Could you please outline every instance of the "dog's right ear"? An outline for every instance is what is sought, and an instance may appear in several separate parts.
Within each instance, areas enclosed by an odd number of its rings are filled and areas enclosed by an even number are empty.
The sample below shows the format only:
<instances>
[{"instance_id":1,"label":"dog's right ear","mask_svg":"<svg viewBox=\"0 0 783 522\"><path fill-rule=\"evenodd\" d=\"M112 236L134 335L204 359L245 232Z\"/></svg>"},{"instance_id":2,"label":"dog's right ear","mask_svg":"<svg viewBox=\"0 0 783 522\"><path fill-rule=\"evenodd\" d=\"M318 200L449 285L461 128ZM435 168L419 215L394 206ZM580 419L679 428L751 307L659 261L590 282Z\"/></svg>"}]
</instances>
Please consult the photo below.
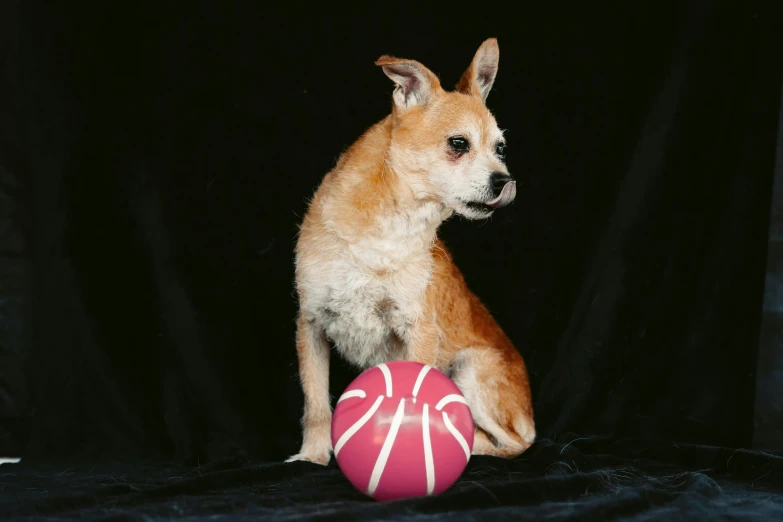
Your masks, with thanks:
<instances>
[{"instance_id":1,"label":"dog's right ear","mask_svg":"<svg viewBox=\"0 0 783 522\"><path fill-rule=\"evenodd\" d=\"M396 107L401 110L417 105L427 105L434 93L441 85L436 75L418 61L397 58L385 55L376 60L376 65L381 66L385 74L396 84L393 94L393 99Z\"/></svg>"}]
</instances>

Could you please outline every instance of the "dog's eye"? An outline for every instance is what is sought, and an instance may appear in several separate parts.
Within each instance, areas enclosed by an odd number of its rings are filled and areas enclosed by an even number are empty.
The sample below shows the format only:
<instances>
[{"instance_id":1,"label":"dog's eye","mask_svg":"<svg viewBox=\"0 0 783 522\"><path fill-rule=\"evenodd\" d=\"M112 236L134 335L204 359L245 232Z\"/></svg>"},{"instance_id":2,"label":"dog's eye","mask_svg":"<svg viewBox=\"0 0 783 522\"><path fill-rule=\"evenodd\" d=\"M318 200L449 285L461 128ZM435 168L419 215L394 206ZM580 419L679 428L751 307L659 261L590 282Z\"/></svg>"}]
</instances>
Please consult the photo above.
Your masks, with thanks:
<instances>
[{"instance_id":1,"label":"dog's eye","mask_svg":"<svg viewBox=\"0 0 783 522\"><path fill-rule=\"evenodd\" d=\"M462 137L453 137L448 140L450 147L454 150L458 152L468 152L470 148L470 144L469 144L468 140Z\"/></svg>"},{"instance_id":2,"label":"dog's eye","mask_svg":"<svg viewBox=\"0 0 783 522\"><path fill-rule=\"evenodd\" d=\"M496 146L496 154L499 158L504 159L505 159L506 155L506 145L503 143L498 143Z\"/></svg>"}]
</instances>

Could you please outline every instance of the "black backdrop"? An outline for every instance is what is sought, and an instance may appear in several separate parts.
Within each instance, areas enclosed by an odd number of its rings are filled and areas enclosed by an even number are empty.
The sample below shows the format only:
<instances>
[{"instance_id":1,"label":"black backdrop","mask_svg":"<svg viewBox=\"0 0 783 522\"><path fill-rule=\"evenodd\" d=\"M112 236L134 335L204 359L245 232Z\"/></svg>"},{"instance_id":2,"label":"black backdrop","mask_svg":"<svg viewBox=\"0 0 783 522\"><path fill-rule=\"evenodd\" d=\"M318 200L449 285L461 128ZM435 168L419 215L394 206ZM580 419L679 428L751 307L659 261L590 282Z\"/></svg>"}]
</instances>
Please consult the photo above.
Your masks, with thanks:
<instances>
[{"instance_id":1,"label":"black backdrop","mask_svg":"<svg viewBox=\"0 0 783 522\"><path fill-rule=\"evenodd\" d=\"M518 12L494 4L425 14L412 6L384 5L370 12L316 13L294 5L287 14L264 3L192 2L184 5L52 4L5 2L0 13L4 69L0 100L3 206L3 343L0 361L0 452L36 457L154 457L201 463L230 454L277 461L298 450L301 401L294 352L293 245L306 201L341 151L390 109L391 83L372 62L383 53L419 59L453 86L483 39L498 36L501 53L499 75L488 102L509 140L509 168L523 182L515 204L484 223L448 222L441 232L466 277L525 356L530 371L540 438L566 441L596 436L748 447L752 442L757 359L780 90L778 23L765 2L618 2L589 7L521 5ZM333 393L338 394L356 372L334 358Z\"/></svg>"}]
</instances>

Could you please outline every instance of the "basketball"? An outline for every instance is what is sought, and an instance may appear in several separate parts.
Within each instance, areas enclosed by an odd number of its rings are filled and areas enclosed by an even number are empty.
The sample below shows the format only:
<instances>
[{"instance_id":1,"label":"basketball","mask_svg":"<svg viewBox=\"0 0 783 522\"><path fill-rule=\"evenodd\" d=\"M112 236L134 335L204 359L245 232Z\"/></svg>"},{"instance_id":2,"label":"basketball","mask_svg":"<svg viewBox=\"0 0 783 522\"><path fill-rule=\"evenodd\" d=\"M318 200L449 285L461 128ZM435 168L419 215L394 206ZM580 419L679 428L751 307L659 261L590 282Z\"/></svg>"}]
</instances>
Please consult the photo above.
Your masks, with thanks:
<instances>
[{"instance_id":1,"label":"basketball","mask_svg":"<svg viewBox=\"0 0 783 522\"><path fill-rule=\"evenodd\" d=\"M335 458L340 469L353 486L372 498L383 501L440 494L453 485L462 474L470 458L473 444L475 427L471 413L463 394L450 378L435 368L412 361L391 361L366 370L349 385L339 399L333 413L331 435Z\"/></svg>"}]
</instances>

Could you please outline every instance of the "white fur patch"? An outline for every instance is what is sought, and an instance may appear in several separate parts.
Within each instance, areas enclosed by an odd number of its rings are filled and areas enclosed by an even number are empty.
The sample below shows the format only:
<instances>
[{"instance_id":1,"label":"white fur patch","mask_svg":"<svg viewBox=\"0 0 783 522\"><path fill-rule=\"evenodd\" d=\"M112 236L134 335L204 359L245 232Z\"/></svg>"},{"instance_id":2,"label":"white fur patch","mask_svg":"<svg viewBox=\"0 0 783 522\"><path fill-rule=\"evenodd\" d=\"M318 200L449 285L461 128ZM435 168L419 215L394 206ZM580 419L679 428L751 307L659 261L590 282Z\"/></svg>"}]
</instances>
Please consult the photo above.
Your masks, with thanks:
<instances>
[{"instance_id":1,"label":"white fur patch","mask_svg":"<svg viewBox=\"0 0 783 522\"><path fill-rule=\"evenodd\" d=\"M313 259L298 259L298 282L302 289L303 300L300 305L307 316L315 320L342 355L351 363L361 368L367 368L387 361L406 357L407 341L410 325L421 315L423 298L430 280L433 261L430 252L437 227L442 221L442 206L433 202L422 202L406 212L379 217L375 228L366 235L350 243L345 242L334 233L333 248L313 254Z\"/></svg>"}]
</instances>

